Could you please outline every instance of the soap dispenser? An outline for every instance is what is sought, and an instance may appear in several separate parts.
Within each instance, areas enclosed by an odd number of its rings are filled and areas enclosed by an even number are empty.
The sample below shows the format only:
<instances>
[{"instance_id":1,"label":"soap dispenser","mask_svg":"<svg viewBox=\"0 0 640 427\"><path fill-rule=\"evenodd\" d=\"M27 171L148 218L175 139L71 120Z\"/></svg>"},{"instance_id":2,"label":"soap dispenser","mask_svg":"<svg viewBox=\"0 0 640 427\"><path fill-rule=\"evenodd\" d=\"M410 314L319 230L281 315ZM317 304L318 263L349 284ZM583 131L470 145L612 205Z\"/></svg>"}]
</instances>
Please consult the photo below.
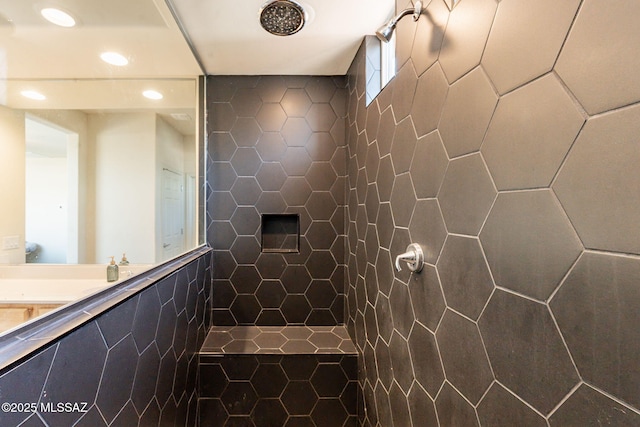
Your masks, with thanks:
<instances>
[{"instance_id":1,"label":"soap dispenser","mask_svg":"<svg viewBox=\"0 0 640 427\"><path fill-rule=\"evenodd\" d=\"M129 265L129 262L126 256L126 252L125 254L124 252L121 261L119 263L120 266L125 266Z\"/></svg>"},{"instance_id":2,"label":"soap dispenser","mask_svg":"<svg viewBox=\"0 0 640 427\"><path fill-rule=\"evenodd\" d=\"M119 275L119 271L118 266L115 261L113 256L111 256L111 260L108 266L107 267L107 281L110 282L114 282L118 280Z\"/></svg>"}]
</instances>

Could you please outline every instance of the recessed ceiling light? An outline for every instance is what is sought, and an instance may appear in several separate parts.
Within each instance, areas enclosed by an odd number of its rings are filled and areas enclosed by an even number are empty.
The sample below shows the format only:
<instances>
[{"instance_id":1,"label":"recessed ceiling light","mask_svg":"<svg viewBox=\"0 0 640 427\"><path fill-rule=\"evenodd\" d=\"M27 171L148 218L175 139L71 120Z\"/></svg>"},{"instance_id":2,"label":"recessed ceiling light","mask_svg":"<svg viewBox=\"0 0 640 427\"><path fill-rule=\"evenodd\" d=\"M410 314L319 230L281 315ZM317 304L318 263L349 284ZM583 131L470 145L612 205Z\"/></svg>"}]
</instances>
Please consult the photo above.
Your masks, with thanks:
<instances>
[{"instance_id":1,"label":"recessed ceiling light","mask_svg":"<svg viewBox=\"0 0 640 427\"><path fill-rule=\"evenodd\" d=\"M46 99L46 97L42 94L34 90L23 90L22 92L21 90L21 95L27 98L40 101Z\"/></svg>"},{"instance_id":2,"label":"recessed ceiling light","mask_svg":"<svg viewBox=\"0 0 640 427\"><path fill-rule=\"evenodd\" d=\"M128 64L129 60L122 55L118 53L114 52L105 52L100 55L100 56L102 60L112 65L119 66L124 66Z\"/></svg>"},{"instance_id":3,"label":"recessed ceiling light","mask_svg":"<svg viewBox=\"0 0 640 427\"><path fill-rule=\"evenodd\" d=\"M41 15L48 21L56 25L69 28L75 26L76 22L74 18L69 14L59 9L53 8L42 8L41 11Z\"/></svg>"},{"instance_id":4,"label":"recessed ceiling light","mask_svg":"<svg viewBox=\"0 0 640 427\"><path fill-rule=\"evenodd\" d=\"M163 98L163 95L160 93L154 90L147 90L143 92L143 96L144 96L149 99L155 100L159 100Z\"/></svg>"}]
</instances>

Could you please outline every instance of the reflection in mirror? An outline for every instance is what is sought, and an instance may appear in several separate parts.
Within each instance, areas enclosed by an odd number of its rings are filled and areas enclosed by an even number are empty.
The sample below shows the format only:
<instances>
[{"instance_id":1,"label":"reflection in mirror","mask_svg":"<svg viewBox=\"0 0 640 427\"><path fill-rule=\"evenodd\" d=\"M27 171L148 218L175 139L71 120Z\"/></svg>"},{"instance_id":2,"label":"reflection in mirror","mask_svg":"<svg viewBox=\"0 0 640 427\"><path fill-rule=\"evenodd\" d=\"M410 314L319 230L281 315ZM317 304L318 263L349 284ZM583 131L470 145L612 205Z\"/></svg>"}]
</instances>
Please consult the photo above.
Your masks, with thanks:
<instances>
[{"instance_id":1,"label":"reflection in mirror","mask_svg":"<svg viewBox=\"0 0 640 427\"><path fill-rule=\"evenodd\" d=\"M119 265L119 282L202 243L202 149L200 69L164 1L152 0L100 2L96 0L58 0L55 5L71 15L75 26L65 27L47 22L39 12L48 2L0 0L0 198L0 332L55 308L113 285L107 281L106 266L112 256ZM125 66L108 65L100 56L107 48L123 52Z\"/></svg>"}]
</instances>

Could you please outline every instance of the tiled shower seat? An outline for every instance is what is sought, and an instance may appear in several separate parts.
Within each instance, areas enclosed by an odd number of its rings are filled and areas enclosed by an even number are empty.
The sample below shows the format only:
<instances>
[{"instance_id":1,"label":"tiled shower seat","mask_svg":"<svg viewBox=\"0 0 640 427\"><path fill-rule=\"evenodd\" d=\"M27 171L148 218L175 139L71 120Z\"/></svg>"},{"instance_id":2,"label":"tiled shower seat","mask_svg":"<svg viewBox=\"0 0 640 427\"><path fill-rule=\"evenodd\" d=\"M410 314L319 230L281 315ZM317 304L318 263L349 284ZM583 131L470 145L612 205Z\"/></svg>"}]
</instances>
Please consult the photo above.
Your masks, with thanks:
<instances>
[{"instance_id":1,"label":"tiled shower seat","mask_svg":"<svg viewBox=\"0 0 640 427\"><path fill-rule=\"evenodd\" d=\"M284 327L236 326L232 327L212 327L200 351L199 400L201 426L254 426L258 427L279 426L341 427L357 425L357 354L356 349L343 326L325 327L288 326Z\"/></svg>"}]
</instances>

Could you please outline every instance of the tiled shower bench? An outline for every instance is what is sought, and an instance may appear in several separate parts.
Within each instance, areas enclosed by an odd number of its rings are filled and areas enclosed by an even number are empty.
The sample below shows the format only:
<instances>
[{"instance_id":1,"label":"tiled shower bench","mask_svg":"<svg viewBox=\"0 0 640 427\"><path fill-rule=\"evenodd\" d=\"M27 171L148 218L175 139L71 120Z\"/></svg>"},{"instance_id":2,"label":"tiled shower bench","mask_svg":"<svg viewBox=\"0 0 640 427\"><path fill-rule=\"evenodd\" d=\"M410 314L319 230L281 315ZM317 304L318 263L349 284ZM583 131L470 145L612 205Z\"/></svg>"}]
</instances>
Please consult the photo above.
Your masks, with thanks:
<instances>
[{"instance_id":1,"label":"tiled shower bench","mask_svg":"<svg viewBox=\"0 0 640 427\"><path fill-rule=\"evenodd\" d=\"M275 327L253 326L236 326L232 327L212 327L200 351L199 399L200 427L240 426L273 427L337 427L357 425L357 352L344 326L293 326Z\"/></svg>"}]
</instances>

